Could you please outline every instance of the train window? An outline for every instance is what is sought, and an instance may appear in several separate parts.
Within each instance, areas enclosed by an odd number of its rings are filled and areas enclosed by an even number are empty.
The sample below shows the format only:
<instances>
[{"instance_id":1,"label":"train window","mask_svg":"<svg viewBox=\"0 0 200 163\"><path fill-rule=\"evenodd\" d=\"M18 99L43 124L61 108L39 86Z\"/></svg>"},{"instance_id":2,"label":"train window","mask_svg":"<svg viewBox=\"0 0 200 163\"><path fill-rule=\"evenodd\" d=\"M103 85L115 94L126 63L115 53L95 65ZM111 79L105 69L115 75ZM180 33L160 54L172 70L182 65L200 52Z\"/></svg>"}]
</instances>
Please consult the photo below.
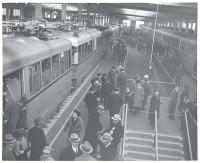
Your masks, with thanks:
<instances>
[{"instance_id":1,"label":"train window","mask_svg":"<svg viewBox=\"0 0 200 163\"><path fill-rule=\"evenodd\" d=\"M91 52L90 43L90 40L87 45L88 45L88 56Z\"/></svg>"},{"instance_id":2,"label":"train window","mask_svg":"<svg viewBox=\"0 0 200 163\"><path fill-rule=\"evenodd\" d=\"M92 39L89 43L89 54L92 53Z\"/></svg>"},{"instance_id":3,"label":"train window","mask_svg":"<svg viewBox=\"0 0 200 163\"><path fill-rule=\"evenodd\" d=\"M6 8L3 8L2 15L6 15Z\"/></svg>"},{"instance_id":4,"label":"train window","mask_svg":"<svg viewBox=\"0 0 200 163\"><path fill-rule=\"evenodd\" d=\"M82 50L81 52L81 46L82 45L78 46L78 61L80 61L83 57L82 52L81 54Z\"/></svg>"},{"instance_id":5,"label":"train window","mask_svg":"<svg viewBox=\"0 0 200 163\"><path fill-rule=\"evenodd\" d=\"M68 55L69 55L68 51L63 52L65 53L66 57L66 65L67 63L66 67L66 71L69 67L69 60Z\"/></svg>"},{"instance_id":6,"label":"train window","mask_svg":"<svg viewBox=\"0 0 200 163\"><path fill-rule=\"evenodd\" d=\"M82 56L85 57L85 49L84 51L85 48L83 43L81 46L82 52Z\"/></svg>"},{"instance_id":7,"label":"train window","mask_svg":"<svg viewBox=\"0 0 200 163\"><path fill-rule=\"evenodd\" d=\"M30 65L29 70L30 74L29 78L30 94L32 95L38 91L40 90L41 86L41 76L40 71L41 73L40 66L40 62L38 62L32 65Z\"/></svg>"},{"instance_id":8,"label":"train window","mask_svg":"<svg viewBox=\"0 0 200 163\"><path fill-rule=\"evenodd\" d=\"M67 63L67 57L65 52L61 52L60 55L60 70L61 74L65 72L66 71Z\"/></svg>"},{"instance_id":9,"label":"train window","mask_svg":"<svg viewBox=\"0 0 200 163\"><path fill-rule=\"evenodd\" d=\"M51 67L50 62L51 64L50 59L51 58L48 58L42 61L42 86L44 86L48 84L51 80Z\"/></svg>"},{"instance_id":10,"label":"train window","mask_svg":"<svg viewBox=\"0 0 200 163\"><path fill-rule=\"evenodd\" d=\"M59 55L56 55L52 57L52 80L57 78L59 75Z\"/></svg>"},{"instance_id":11,"label":"train window","mask_svg":"<svg viewBox=\"0 0 200 163\"><path fill-rule=\"evenodd\" d=\"M88 46L86 42L85 44L85 56L87 56L88 52Z\"/></svg>"},{"instance_id":12,"label":"train window","mask_svg":"<svg viewBox=\"0 0 200 163\"><path fill-rule=\"evenodd\" d=\"M71 62L72 64L71 59L71 50L68 50L68 68L71 68Z\"/></svg>"},{"instance_id":13,"label":"train window","mask_svg":"<svg viewBox=\"0 0 200 163\"><path fill-rule=\"evenodd\" d=\"M13 16L16 17L16 16L20 17L20 10L18 9L13 9Z\"/></svg>"}]
</instances>

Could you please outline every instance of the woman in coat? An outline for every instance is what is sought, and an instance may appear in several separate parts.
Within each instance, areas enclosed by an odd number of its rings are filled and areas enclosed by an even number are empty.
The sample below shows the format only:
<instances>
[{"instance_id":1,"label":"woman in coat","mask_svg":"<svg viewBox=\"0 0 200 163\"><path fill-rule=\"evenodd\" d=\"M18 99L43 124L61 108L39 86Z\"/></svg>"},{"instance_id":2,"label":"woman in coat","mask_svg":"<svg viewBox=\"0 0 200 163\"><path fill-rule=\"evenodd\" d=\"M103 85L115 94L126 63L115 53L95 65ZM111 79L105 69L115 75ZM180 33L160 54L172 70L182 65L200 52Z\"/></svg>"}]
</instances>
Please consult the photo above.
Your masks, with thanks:
<instances>
[{"instance_id":1,"label":"woman in coat","mask_svg":"<svg viewBox=\"0 0 200 163\"><path fill-rule=\"evenodd\" d=\"M148 118L149 116L150 124L155 125L155 109L157 112L157 117L159 120L160 114L160 110L159 108L161 103L160 101L159 92L157 91L156 90L151 98L151 103Z\"/></svg>"},{"instance_id":2,"label":"woman in coat","mask_svg":"<svg viewBox=\"0 0 200 163\"><path fill-rule=\"evenodd\" d=\"M178 97L178 95L179 87L175 87L172 91L170 96L170 100L168 108L169 113L169 117L170 119L174 119L174 115L177 103Z\"/></svg>"},{"instance_id":3,"label":"woman in coat","mask_svg":"<svg viewBox=\"0 0 200 163\"><path fill-rule=\"evenodd\" d=\"M134 97L134 103L135 113L134 111L135 114L142 109L144 98L144 90L142 86L141 87L141 82L142 81L138 80L137 79L136 84L134 91L135 92Z\"/></svg>"}]
</instances>

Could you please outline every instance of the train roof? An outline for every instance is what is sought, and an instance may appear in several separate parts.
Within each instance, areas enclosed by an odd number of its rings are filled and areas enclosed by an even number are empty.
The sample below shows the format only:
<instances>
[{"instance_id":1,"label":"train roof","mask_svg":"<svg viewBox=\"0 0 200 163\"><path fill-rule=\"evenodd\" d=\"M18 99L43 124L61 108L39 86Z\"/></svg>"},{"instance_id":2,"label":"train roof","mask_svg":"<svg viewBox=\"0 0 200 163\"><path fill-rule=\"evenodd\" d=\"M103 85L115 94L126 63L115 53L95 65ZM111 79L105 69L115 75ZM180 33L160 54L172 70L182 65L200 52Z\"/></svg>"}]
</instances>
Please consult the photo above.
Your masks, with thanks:
<instances>
[{"instance_id":1,"label":"train roof","mask_svg":"<svg viewBox=\"0 0 200 163\"><path fill-rule=\"evenodd\" d=\"M56 39L44 41L44 40L37 39L36 37L17 36L15 37L11 37L3 38L3 74L5 75L23 67L27 65L27 64L31 64L44 59L50 56L52 56L62 51L67 50L71 48L71 42L61 37Z\"/></svg>"},{"instance_id":2,"label":"train roof","mask_svg":"<svg viewBox=\"0 0 200 163\"><path fill-rule=\"evenodd\" d=\"M79 32L79 37L75 37L73 36L73 32L60 32L56 33L58 34L62 37L69 40L70 42L71 40L72 46L78 46L83 44L96 38L101 36L102 34L103 33L98 30L93 28L90 29L81 29Z\"/></svg>"}]
</instances>

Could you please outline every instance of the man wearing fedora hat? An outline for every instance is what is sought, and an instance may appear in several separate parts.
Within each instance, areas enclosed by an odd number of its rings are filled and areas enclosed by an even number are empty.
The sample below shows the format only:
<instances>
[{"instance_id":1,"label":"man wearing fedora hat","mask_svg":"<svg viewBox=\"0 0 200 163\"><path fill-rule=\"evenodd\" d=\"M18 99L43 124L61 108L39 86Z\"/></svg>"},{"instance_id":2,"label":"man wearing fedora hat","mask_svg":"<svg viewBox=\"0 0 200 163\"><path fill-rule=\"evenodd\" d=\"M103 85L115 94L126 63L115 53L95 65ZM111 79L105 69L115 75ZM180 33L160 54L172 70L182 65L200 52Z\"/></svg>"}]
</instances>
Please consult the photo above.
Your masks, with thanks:
<instances>
[{"instance_id":1,"label":"man wearing fedora hat","mask_svg":"<svg viewBox=\"0 0 200 163\"><path fill-rule=\"evenodd\" d=\"M46 146L47 146L47 142L45 134L42 128L44 125L44 121L42 117L39 117L35 119L35 126L28 131L28 143L31 154L30 152L30 160L35 160L39 161L40 159L41 154L42 156L42 151L45 145Z\"/></svg>"},{"instance_id":2,"label":"man wearing fedora hat","mask_svg":"<svg viewBox=\"0 0 200 163\"><path fill-rule=\"evenodd\" d=\"M98 98L98 97L95 93L96 89L94 87L90 87L89 92L85 95L84 100L85 103L87 107L88 111L88 116L90 116L90 113L94 110L96 110L99 103Z\"/></svg>"},{"instance_id":3,"label":"man wearing fedora hat","mask_svg":"<svg viewBox=\"0 0 200 163\"><path fill-rule=\"evenodd\" d=\"M75 161L97 161L95 158L90 155L93 151L93 149L89 142L87 141L84 142L84 143L80 145L80 150L81 148L82 153L79 157L75 158Z\"/></svg>"},{"instance_id":4,"label":"man wearing fedora hat","mask_svg":"<svg viewBox=\"0 0 200 163\"><path fill-rule=\"evenodd\" d=\"M40 158L40 161L54 161L54 160L51 155L51 153L53 150L51 147L47 146L45 146L42 152L43 152L43 154Z\"/></svg>"},{"instance_id":5,"label":"man wearing fedora hat","mask_svg":"<svg viewBox=\"0 0 200 163\"><path fill-rule=\"evenodd\" d=\"M4 136L3 144L2 155L2 160L5 161L10 160L14 160L12 161L16 160L14 154L16 150L16 139L10 134L8 134Z\"/></svg>"},{"instance_id":6,"label":"man wearing fedora hat","mask_svg":"<svg viewBox=\"0 0 200 163\"><path fill-rule=\"evenodd\" d=\"M121 139L122 138L124 133L124 129L121 123L121 118L119 114L115 114L111 119L113 120L113 124L108 131L109 132L110 132L113 138L112 143L115 147L116 148L117 148L119 143L120 143Z\"/></svg>"},{"instance_id":7,"label":"man wearing fedora hat","mask_svg":"<svg viewBox=\"0 0 200 163\"><path fill-rule=\"evenodd\" d=\"M81 152L79 144L80 142L80 136L79 138L78 134L74 133L73 132L70 136L69 140L71 144L64 149L61 154L59 158L60 161L74 161L76 157L80 156L82 154L82 150Z\"/></svg>"},{"instance_id":8,"label":"man wearing fedora hat","mask_svg":"<svg viewBox=\"0 0 200 163\"><path fill-rule=\"evenodd\" d=\"M81 113L77 110L74 110L72 115L69 119L65 127L64 128L65 133L68 127L68 137L73 133L75 133L79 135L79 137L83 129L83 121L81 117L80 118Z\"/></svg>"},{"instance_id":9,"label":"man wearing fedora hat","mask_svg":"<svg viewBox=\"0 0 200 163\"><path fill-rule=\"evenodd\" d=\"M101 143L100 146L101 146L100 148L100 152L101 160L104 161L111 161L115 159L116 153L116 149L114 145L112 143L113 138L111 134L106 132L106 133L103 134L100 138Z\"/></svg>"}]
</instances>

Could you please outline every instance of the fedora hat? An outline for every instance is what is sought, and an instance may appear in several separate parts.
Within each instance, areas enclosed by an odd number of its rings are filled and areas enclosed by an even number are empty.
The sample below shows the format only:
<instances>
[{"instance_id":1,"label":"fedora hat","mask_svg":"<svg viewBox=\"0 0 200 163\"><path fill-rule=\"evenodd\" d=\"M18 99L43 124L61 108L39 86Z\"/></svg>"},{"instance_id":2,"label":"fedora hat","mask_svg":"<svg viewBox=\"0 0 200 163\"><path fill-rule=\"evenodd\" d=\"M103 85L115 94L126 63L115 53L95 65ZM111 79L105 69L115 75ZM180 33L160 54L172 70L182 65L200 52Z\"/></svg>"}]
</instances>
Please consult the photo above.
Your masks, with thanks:
<instances>
[{"instance_id":1,"label":"fedora hat","mask_svg":"<svg viewBox=\"0 0 200 163\"><path fill-rule=\"evenodd\" d=\"M103 136L100 137L100 140L103 142L109 142L113 140L113 138L110 133L104 133Z\"/></svg>"},{"instance_id":2,"label":"fedora hat","mask_svg":"<svg viewBox=\"0 0 200 163\"><path fill-rule=\"evenodd\" d=\"M79 138L78 134L75 133L71 134L71 135L69 139L69 141L80 141L80 136Z\"/></svg>"},{"instance_id":3,"label":"fedora hat","mask_svg":"<svg viewBox=\"0 0 200 163\"><path fill-rule=\"evenodd\" d=\"M8 144L10 144L16 142L16 139L10 134L6 134L4 138L4 139L3 143Z\"/></svg>"},{"instance_id":4,"label":"fedora hat","mask_svg":"<svg viewBox=\"0 0 200 163\"><path fill-rule=\"evenodd\" d=\"M120 121L121 119L120 115L118 114L114 114L114 116L110 118L114 119L112 120L116 120Z\"/></svg>"},{"instance_id":5,"label":"fedora hat","mask_svg":"<svg viewBox=\"0 0 200 163\"><path fill-rule=\"evenodd\" d=\"M83 153L85 153L89 154L93 152L93 148L92 147L88 141L85 141L84 143L80 145L80 148Z\"/></svg>"},{"instance_id":6,"label":"fedora hat","mask_svg":"<svg viewBox=\"0 0 200 163\"><path fill-rule=\"evenodd\" d=\"M50 147L49 146L45 146L42 152L48 154L52 153L50 152L54 150Z\"/></svg>"}]
</instances>

